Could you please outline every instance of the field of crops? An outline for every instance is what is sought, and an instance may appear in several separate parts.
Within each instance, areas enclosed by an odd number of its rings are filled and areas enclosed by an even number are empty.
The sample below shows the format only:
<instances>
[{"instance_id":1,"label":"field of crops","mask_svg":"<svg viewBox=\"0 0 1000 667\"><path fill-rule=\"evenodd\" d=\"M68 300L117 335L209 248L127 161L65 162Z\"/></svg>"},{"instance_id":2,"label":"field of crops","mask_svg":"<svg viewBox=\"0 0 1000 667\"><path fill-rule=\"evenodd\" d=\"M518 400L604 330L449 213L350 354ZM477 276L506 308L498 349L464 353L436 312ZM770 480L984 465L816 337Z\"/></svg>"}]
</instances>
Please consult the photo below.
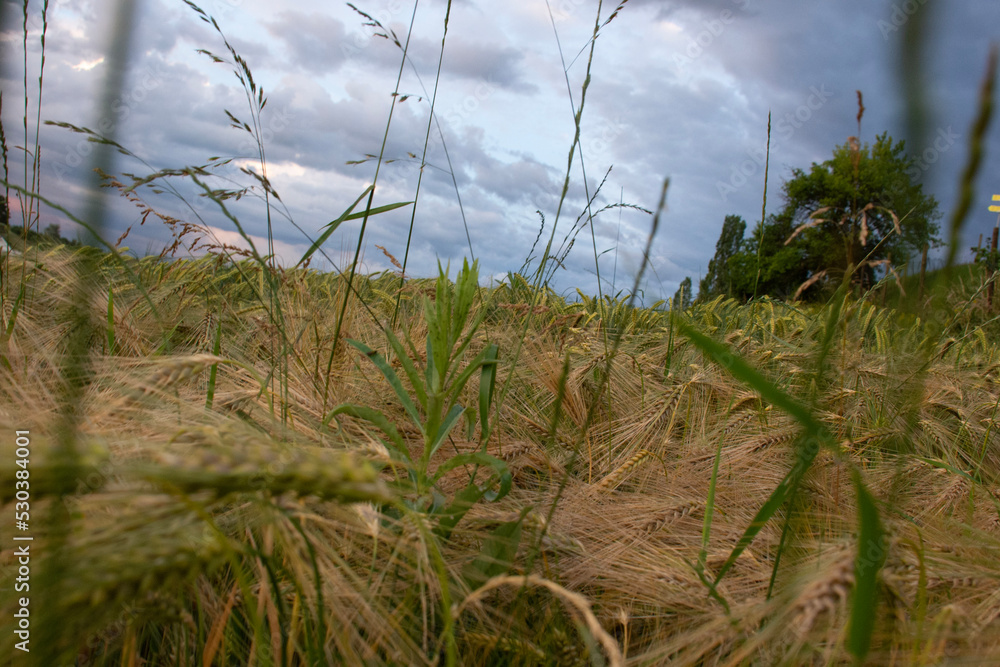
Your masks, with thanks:
<instances>
[{"instance_id":1,"label":"field of crops","mask_svg":"<svg viewBox=\"0 0 1000 667\"><path fill-rule=\"evenodd\" d=\"M946 297L918 317L840 293L824 306L793 306L764 299L747 306L720 299L683 313L636 309L610 299L570 303L516 275L479 289L473 267L442 280L400 280L394 273L358 278L343 321L338 314L347 278L296 269L270 275L251 261L129 259L55 246L10 256L4 263L0 417L4 432L30 431L32 650L59 664L284 665L307 664L838 664L850 662L857 637L870 633L868 664L988 664L1000 660L997 584L1000 364L995 322L983 324L985 300L975 284L954 282ZM16 628L17 594L4 588L0 626L8 638ZM4 513L13 512L17 467L2 461ZM4 581L17 575L18 560L4 550ZM78 281L74 261L90 264L89 279Z\"/></svg>"}]
</instances>

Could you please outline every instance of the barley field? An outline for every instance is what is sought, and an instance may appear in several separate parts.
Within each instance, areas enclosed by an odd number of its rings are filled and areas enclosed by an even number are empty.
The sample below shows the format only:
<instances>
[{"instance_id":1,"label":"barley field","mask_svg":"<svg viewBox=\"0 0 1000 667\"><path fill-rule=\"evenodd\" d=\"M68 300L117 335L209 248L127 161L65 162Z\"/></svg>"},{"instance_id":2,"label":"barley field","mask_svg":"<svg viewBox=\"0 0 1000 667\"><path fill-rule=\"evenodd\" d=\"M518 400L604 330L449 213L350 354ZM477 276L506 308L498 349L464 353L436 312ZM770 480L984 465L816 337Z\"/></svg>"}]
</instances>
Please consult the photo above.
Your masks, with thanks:
<instances>
[{"instance_id":1,"label":"barley field","mask_svg":"<svg viewBox=\"0 0 1000 667\"><path fill-rule=\"evenodd\" d=\"M142 188L179 175L192 180L224 211L228 197L195 169L105 182L147 209L150 222L171 227L180 247L199 241L200 253L133 257L109 240L98 248L66 244L8 227L0 288L0 430L5 443L0 467L3 525L0 655L25 665L693 665L1000 665L1000 328L982 267L957 265L955 247L967 210L951 215L948 265L902 291L887 278L865 293L846 280L821 303L716 299L689 308L639 307L632 292L567 299L548 286L545 267L555 245L539 233L539 268L488 279L473 261L441 266L438 276L403 278L404 258L388 257L399 269L371 275L278 265L270 253L213 244L199 225L160 215L137 197ZM16 514L30 509L31 542L10 542ZM984 84L980 122L988 122L993 86ZM367 190L339 219L362 217ZM255 93L248 67L234 49L229 56ZM25 629L30 629L30 654L15 648ZM975 142L963 185L976 176ZM28 567L31 589L15 586Z\"/></svg>"}]
</instances>

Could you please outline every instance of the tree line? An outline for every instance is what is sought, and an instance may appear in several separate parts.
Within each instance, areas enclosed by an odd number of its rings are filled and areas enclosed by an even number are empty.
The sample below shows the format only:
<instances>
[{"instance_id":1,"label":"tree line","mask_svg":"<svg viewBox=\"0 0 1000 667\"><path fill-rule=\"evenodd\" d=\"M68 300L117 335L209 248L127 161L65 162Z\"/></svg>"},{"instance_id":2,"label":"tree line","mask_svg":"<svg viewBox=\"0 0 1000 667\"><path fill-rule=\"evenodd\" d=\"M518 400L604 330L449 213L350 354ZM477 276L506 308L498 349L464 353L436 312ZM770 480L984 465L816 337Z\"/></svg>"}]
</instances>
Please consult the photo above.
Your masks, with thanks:
<instances>
[{"instance_id":1,"label":"tree line","mask_svg":"<svg viewBox=\"0 0 1000 667\"><path fill-rule=\"evenodd\" d=\"M940 215L935 197L924 193L916 158L906 153L904 141L895 141L885 132L872 143L862 145L855 136L834 149L832 158L822 163L813 163L809 170L795 169L782 188L784 203L780 210L757 223L748 237L745 220L737 215L726 215L715 253L698 285L697 301L702 302L723 295L745 301L765 295L784 300L820 300L842 283L847 271L852 271L852 283L861 290L871 287L882 276L896 273L896 267L906 266L926 245L937 247ZM686 277L673 302L682 309L692 303L692 280Z\"/></svg>"}]
</instances>

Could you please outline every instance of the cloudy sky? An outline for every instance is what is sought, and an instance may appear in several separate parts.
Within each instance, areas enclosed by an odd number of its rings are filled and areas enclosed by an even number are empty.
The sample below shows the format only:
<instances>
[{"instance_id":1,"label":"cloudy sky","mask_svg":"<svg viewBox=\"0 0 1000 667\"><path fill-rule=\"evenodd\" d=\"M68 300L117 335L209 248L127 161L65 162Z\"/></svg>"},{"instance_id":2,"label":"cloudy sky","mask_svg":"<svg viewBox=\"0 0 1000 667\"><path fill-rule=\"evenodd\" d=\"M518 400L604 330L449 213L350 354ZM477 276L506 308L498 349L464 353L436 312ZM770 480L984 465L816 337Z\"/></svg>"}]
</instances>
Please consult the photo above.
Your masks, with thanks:
<instances>
[{"instance_id":1,"label":"cloudy sky","mask_svg":"<svg viewBox=\"0 0 1000 667\"><path fill-rule=\"evenodd\" d=\"M884 131L903 139L906 113L897 67L902 28L919 6L932 12L933 36L926 46L927 100L932 112L925 137L911 137L907 146L921 158L921 179L950 214L989 47L1000 36L1000 4L994 0L632 0L599 32L568 199L557 214L597 9L596 0L455 0L451 12L417 205L372 218L365 233L363 271L392 268L377 244L402 261L413 217L408 274L429 276L441 262L476 255L488 276L520 269L545 218L542 246L556 224L554 245L577 239L553 286L563 293L596 293L595 244L604 290L630 288L653 218L640 210L611 207L593 220L596 240L576 222L610 167L592 210L621 202L655 210L664 177L671 182L644 289L647 302L671 294L686 275L697 281L707 265L726 214L740 214L752 225L761 213L768 111L772 113L768 213L781 206L780 186L792 171L826 159L856 131L857 89L864 93L863 142ZM405 41L412 17L408 62L393 103L402 51L345 3L206 0L199 6L215 18L231 45L245 60L269 100L259 120L270 180L282 199L271 217L277 254L294 265L324 225L338 216L373 182L376 161L348 164L380 152L390 110L392 117L374 206L415 199L448 4L441 0L386 0L356 0L355 4ZM228 56L222 37L181 0L139 1L126 81L109 112L96 109L117 3L111 0L50 0L41 117L107 131L142 160L119 157L115 169L136 174L205 163L211 155L238 158L220 171L214 188L253 185L237 166L260 168L250 134L230 127L225 111L251 122L247 98L229 65L214 63L196 49ZM11 181L23 183L23 145L34 146L42 3L30 2L28 20L28 139L25 134L21 3L4 2L2 91ZM92 153L80 136L58 127L41 127L41 193L81 213ZM992 123L965 246L991 231L996 218L986 210L992 193L1000 192L1000 122ZM140 211L115 197L103 233L111 241L132 225L126 244L135 253L157 252L170 241L166 227L151 220L140 226ZM223 242L238 242L234 227L210 204L197 202L190 184L172 179L191 207L168 195L142 194L158 211L188 221L202 220ZM314 266L348 267L361 226L349 222L328 240ZM266 237L267 217L263 201L248 196L231 207L256 240ZM59 223L65 237L77 232L55 212L43 211L42 224ZM602 23L617 5L604 3Z\"/></svg>"}]
</instances>

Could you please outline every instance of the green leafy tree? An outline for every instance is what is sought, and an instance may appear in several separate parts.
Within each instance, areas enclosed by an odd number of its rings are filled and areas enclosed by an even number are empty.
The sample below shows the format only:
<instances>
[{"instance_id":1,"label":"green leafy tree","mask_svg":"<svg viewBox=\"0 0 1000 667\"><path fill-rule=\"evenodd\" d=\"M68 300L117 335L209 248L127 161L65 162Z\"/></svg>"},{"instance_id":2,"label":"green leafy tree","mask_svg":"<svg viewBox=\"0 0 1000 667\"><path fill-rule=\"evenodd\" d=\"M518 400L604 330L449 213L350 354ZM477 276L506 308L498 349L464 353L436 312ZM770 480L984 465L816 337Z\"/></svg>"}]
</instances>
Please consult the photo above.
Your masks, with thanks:
<instances>
[{"instance_id":1,"label":"green leafy tree","mask_svg":"<svg viewBox=\"0 0 1000 667\"><path fill-rule=\"evenodd\" d=\"M921 172L915 158L907 155L903 141L895 142L885 132L871 145L863 145L854 137L835 149L832 158L820 164L814 163L809 171L795 169L783 188L785 204L781 211L769 217L762 229L759 224L729 268L737 277L733 294L744 298L764 294L784 298L822 294L823 285L837 284L850 267L855 267L854 280L863 288L871 285L877 274L906 263L920 252L924 244L937 245L938 221L941 217L935 198L924 193L918 179Z\"/></svg>"},{"instance_id":2,"label":"green leafy tree","mask_svg":"<svg viewBox=\"0 0 1000 667\"><path fill-rule=\"evenodd\" d=\"M740 251L729 260L729 269L731 280L730 296L745 301L757 296L767 295L782 299L791 299L797 288L810 278L804 250L799 244L785 244L786 240L793 234L795 227L790 216L785 213L770 216L765 226L758 222L749 238L744 240Z\"/></svg>"},{"instance_id":3,"label":"green leafy tree","mask_svg":"<svg viewBox=\"0 0 1000 667\"><path fill-rule=\"evenodd\" d=\"M709 262L706 275L699 281L698 301L706 301L720 294L732 295L734 291L734 277L730 262L740 251L743 246L746 224L742 217L735 215L727 215L717 243L715 256Z\"/></svg>"},{"instance_id":4,"label":"green leafy tree","mask_svg":"<svg viewBox=\"0 0 1000 667\"><path fill-rule=\"evenodd\" d=\"M686 277L681 282L678 289L673 298L671 304L671 308L675 308L679 310L686 310L692 306L692 281L690 277Z\"/></svg>"}]
</instances>

